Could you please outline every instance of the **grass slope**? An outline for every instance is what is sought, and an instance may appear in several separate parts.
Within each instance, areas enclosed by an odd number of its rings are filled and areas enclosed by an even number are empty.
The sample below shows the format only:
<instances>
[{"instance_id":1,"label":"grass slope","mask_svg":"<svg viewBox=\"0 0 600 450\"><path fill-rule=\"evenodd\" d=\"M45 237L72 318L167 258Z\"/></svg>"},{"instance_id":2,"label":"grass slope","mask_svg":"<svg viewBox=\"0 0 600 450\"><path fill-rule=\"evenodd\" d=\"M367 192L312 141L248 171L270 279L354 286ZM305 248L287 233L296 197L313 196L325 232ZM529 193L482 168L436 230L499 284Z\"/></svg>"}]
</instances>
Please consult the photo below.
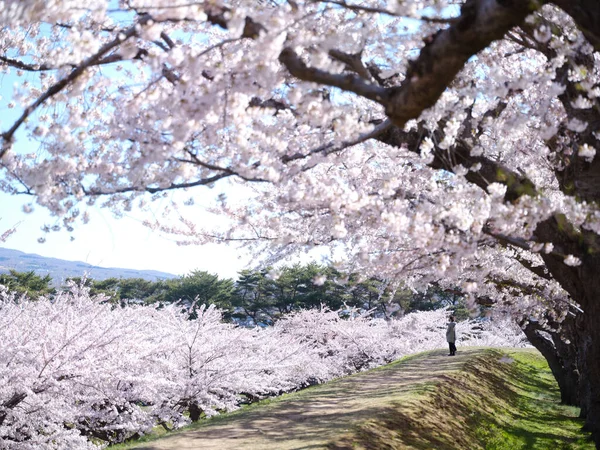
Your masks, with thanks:
<instances>
[{"instance_id":1,"label":"grass slope","mask_svg":"<svg viewBox=\"0 0 600 450\"><path fill-rule=\"evenodd\" d=\"M349 449L483 449L487 450L552 449L594 449L593 445L580 430L583 423L577 417L578 409L560 405L558 389L543 358L535 350L461 349L456 357L447 357L440 350L408 357L384 367L337 380L299 392L256 404L236 412L211 419L159 439L111 448L164 449L243 449L247 450L324 449L334 450Z\"/></svg>"}]
</instances>

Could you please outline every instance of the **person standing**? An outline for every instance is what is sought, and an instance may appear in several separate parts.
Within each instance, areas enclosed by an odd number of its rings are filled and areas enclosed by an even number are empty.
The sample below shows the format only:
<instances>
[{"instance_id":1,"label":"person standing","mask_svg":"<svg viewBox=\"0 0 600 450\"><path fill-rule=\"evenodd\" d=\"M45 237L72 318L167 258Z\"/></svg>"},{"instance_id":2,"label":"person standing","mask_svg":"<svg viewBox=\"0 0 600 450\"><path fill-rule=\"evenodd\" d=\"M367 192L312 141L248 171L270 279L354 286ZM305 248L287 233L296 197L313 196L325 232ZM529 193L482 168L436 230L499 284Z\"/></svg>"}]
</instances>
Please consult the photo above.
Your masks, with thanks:
<instances>
[{"instance_id":1,"label":"person standing","mask_svg":"<svg viewBox=\"0 0 600 450\"><path fill-rule=\"evenodd\" d=\"M454 356L456 352L456 348L455 344L456 340L455 325L456 327L455 316L451 315L447 324L446 338L449 345L449 351L450 351L448 356Z\"/></svg>"}]
</instances>

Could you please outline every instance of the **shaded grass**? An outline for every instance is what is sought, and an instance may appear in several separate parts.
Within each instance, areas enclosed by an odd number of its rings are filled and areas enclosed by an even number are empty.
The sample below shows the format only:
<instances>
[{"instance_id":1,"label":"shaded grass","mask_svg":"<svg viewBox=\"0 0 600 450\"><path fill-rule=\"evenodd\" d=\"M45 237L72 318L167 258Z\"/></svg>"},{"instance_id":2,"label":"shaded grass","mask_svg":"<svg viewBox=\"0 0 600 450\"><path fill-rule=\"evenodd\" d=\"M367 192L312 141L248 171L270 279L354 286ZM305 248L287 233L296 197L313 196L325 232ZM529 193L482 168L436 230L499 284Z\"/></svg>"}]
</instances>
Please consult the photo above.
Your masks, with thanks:
<instances>
[{"instance_id":1,"label":"shaded grass","mask_svg":"<svg viewBox=\"0 0 600 450\"><path fill-rule=\"evenodd\" d=\"M578 418L579 408L560 404L560 391L545 361L539 355L532 353L513 352L510 356L516 361L511 365L510 378L505 381L509 393L505 396L510 409L503 409L497 412L493 418L482 418L481 424L475 430L478 437L484 444L485 450L554 449L590 449L595 448L588 435L580 431L584 421Z\"/></svg>"},{"instance_id":2,"label":"shaded grass","mask_svg":"<svg viewBox=\"0 0 600 450\"><path fill-rule=\"evenodd\" d=\"M392 364L248 406L232 413L211 418L155 441L157 436L150 436L129 444L110 447L111 450L134 448L176 448L255 449L423 449L483 449L487 450L554 449L592 450L594 446L580 430L583 422L577 418L578 409L560 405L558 389L543 358L534 350L463 349L456 358L449 358L439 351L412 355Z\"/></svg>"}]
</instances>

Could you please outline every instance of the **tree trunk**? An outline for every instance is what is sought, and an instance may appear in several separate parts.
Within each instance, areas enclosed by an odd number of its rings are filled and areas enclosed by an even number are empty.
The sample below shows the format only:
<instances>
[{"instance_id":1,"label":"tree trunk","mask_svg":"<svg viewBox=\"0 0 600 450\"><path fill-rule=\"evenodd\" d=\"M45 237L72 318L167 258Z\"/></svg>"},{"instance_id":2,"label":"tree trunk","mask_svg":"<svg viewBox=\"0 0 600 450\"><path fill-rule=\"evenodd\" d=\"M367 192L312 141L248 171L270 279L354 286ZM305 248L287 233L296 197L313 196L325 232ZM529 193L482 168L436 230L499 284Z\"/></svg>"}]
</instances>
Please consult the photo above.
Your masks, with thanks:
<instances>
[{"instance_id":1,"label":"tree trunk","mask_svg":"<svg viewBox=\"0 0 600 450\"><path fill-rule=\"evenodd\" d=\"M579 393L581 414L585 419L585 430L591 432L597 448L600 448L600 286L600 253L595 249L600 248L599 235L585 229L577 229L568 223L564 216L555 216L537 225L535 233L537 239L541 242L553 242L556 248L560 248L563 254L573 254L580 258L581 264L575 267L566 265L561 255L541 254L550 273L570 295L583 311L578 313L569 325L579 373Z\"/></svg>"},{"instance_id":2,"label":"tree trunk","mask_svg":"<svg viewBox=\"0 0 600 450\"><path fill-rule=\"evenodd\" d=\"M190 403L189 408L190 420L193 422L197 422L200 418L203 411L202 410L198 405L197 403L194 402Z\"/></svg>"},{"instance_id":3,"label":"tree trunk","mask_svg":"<svg viewBox=\"0 0 600 450\"><path fill-rule=\"evenodd\" d=\"M586 420L584 429L591 432L597 448L600 448L600 328L599 324L600 314L600 302L596 300L595 302L589 302L584 312L578 316L577 325L578 337L577 335L578 364L581 375L580 384L581 410L582 415ZM599 284L595 280L589 284ZM596 295L600 295L600 290L596 290Z\"/></svg>"},{"instance_id":4,"label":"tree trunk","mask_svg":"<svg viewBox=\"0 0 600 450\"><path fill-rule=\"evenodd\" d=\"M556 332L550 332L557 353L561 361L565 375L564 388L561 388L561 401L566 404L576 406L580 405L579 387L580 383L580 373L578 367L576 337L574 333L575 321L570 315L561 325L560 331Z\"/></svg>"},{"instance_id":5,"label":"tree trunk","mask_svg":"<svg viewBox=\"0 0 600 450\"><path fill-rule=\"evenodd\" d=\"M596 448L600 449L600 311L600 277L600 264L584 263L578 268L579 276L580 295L572 297L582 307L583 312L578 314L573 321L572 330L572 344L576 354L577 368L580 374L579 385L579 393L581 412L581 417L585 419L584 430L591 432Z\"/></svg>"},{"instance_id":6,"label":"tree trunk","mask_svg":"<svg viewBox=\"0 0 600 450\"><path fill-rule=\"evenodd\" d=\"M565 360L560 353L552 340L543 336L540 332L545 330L536 322L528 321L523 330L529 341L545 358L558 384L561 395L561 402L573 406L579 406L578 389L579 376L576 366Z\"/></svg>"}]
</instances>

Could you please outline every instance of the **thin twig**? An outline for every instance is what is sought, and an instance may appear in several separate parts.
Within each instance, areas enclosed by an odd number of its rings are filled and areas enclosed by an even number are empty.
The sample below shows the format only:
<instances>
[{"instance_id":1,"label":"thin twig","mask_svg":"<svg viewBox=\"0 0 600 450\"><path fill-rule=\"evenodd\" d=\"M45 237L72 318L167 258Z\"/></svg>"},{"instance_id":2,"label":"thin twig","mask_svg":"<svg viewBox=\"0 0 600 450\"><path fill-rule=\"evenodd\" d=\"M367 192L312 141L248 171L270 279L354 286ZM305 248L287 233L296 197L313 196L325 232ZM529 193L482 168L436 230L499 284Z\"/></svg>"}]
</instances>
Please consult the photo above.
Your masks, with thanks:
<instances>
[{"instance_id":1,"label":"thin twig","mask_svg":"<svg viewBox=\"0 0 600 450\"><path fill-rule=\"evenodd\" d=\"M307 154L299 153L289 156L285 155L280 159L284 164L295 160L304 159L314 155L322 153L322 154L326 155L347 149L348 148L359 144L376 137L386 131L392 126L392 122L390 120L386 120L378 125L372 130L359 136L359 137L351 141L345 141L336 146L333 141L324 145L311 150Z\"/></svg>"}]
</instances>

